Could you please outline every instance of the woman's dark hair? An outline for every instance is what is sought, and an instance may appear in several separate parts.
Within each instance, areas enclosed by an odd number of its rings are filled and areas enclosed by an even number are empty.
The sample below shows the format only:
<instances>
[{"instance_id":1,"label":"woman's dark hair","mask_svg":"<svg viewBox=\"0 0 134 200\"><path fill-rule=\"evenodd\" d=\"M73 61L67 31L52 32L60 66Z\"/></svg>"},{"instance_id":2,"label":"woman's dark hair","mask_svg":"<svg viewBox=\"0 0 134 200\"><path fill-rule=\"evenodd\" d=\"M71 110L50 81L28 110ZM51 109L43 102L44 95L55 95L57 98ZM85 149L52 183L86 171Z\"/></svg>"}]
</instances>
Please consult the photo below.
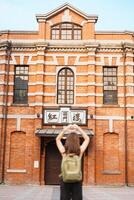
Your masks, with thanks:
<instances>
[{"instance_id":1,"label":"woman's dark hair","mask_svg":"<svg viewBox=\"0 0 134 200\"><path fill-rule=\"evenodd\" d=\"M65 142L65 153L69 154L73 153L77 155L80 155L80 140L78 134L75 132L71 132L67 137L66 141Z\"/></svg>"}]
</instances>

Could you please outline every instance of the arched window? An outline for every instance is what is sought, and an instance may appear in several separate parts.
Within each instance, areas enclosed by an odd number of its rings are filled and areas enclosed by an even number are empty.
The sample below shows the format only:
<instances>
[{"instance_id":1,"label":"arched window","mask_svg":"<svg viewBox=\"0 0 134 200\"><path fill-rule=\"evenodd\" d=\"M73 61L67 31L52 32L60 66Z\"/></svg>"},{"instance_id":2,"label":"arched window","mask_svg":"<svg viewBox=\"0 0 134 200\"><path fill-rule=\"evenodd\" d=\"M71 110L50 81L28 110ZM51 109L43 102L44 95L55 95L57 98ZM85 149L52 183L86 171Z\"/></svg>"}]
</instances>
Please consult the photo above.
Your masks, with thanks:
<instances>
[{"instance_id":1,"label":"arched window","mask_svg":"<svg viewBox=\"0 0 134 200\"><path fill-rule=\"evenodd\" d=\"M73 104L74 102L74 74L72 70L68 68L63 68L59 71L58 75L57 90L57 103L62 104Z\"/></svg>"},{"instance_id":2,"label":"arched window","mask_svg":"<svg viewBox=\"0 0 134 200\"><path fill-rule=\"evenodd\" d=\"M73 23L69 23L65 22L67 23L62 23L52 26L51 33L51 38L55 40L57 39L57 40L61 39L62 40L78 40L82 39L82 27L79 25Z\"/></svg>"}]
</instances>

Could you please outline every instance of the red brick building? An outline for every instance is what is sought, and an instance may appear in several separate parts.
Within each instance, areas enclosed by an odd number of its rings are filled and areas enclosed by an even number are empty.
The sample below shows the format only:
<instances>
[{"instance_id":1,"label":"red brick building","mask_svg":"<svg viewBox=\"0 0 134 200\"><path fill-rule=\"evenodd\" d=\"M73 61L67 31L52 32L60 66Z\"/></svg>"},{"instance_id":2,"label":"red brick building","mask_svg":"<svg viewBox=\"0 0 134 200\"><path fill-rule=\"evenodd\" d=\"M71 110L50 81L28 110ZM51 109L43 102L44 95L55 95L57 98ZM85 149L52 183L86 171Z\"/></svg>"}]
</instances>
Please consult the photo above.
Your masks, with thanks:
<instances>
[{"instance_id":1,"label":"red brick building","mask_svg":"<svg viewBox=\"0 0 134 200\"><path fill-rule=\"evenodd\" d=\"M91 141L87 150L83 158L83 184L88 185L134 185L134 78L134 32L118 32L96 31L95 28L98 18L98 16L88 15L68 4L65 4L60 7L46 14L36 16L39 27L38 31L0 31L0 181L5 183L30 184L57 184L61 158L55 145L55 137L66 124L73 123L79 124L91 136Z\"/></svg>"}]
</instances>

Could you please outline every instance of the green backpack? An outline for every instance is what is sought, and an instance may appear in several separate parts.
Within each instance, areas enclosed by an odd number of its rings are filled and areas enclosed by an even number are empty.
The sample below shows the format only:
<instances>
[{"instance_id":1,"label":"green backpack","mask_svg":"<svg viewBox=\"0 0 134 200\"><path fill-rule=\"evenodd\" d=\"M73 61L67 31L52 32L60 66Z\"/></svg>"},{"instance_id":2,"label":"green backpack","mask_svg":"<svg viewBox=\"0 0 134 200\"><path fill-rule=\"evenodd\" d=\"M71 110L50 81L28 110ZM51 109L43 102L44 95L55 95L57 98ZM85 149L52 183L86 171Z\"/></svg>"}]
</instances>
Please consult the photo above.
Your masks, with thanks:
<instances>
[{"instance_id":1,"label":"green backpack","mask_svg":"<svg viewBox=\"0 0 134 200\"><path fill-rule=\"evenodd\" d=\"M61 175L64 183L65 182L70 183L77 182L82 180L81 162L81 157L80 157L76 155L66 155L68 156L64 156L62 160L61 167Z\"/></svg>"}]
</instances>

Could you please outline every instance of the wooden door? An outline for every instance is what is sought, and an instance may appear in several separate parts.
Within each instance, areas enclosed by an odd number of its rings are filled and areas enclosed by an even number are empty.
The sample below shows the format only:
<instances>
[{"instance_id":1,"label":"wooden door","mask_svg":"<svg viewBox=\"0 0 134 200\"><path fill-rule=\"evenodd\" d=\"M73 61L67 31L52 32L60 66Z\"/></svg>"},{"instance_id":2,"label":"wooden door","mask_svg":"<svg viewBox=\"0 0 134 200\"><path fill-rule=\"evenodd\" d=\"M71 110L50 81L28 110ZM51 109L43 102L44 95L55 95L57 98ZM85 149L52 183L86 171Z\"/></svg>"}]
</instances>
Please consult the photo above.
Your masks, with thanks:
<instances>
[{"instance_id":1,"label":"wooden door","mask_svg":"<svg viewBox=\"0 0 134 200\"><path fill-rule=\"evenodd\" d=\"M52 141L48 143L46 147L46 152L45 169L45 184L50 185L58 185L59 183L59 175L61 171L61 156L56 145L55 141Z\"/></svg>"}]
</instances>

